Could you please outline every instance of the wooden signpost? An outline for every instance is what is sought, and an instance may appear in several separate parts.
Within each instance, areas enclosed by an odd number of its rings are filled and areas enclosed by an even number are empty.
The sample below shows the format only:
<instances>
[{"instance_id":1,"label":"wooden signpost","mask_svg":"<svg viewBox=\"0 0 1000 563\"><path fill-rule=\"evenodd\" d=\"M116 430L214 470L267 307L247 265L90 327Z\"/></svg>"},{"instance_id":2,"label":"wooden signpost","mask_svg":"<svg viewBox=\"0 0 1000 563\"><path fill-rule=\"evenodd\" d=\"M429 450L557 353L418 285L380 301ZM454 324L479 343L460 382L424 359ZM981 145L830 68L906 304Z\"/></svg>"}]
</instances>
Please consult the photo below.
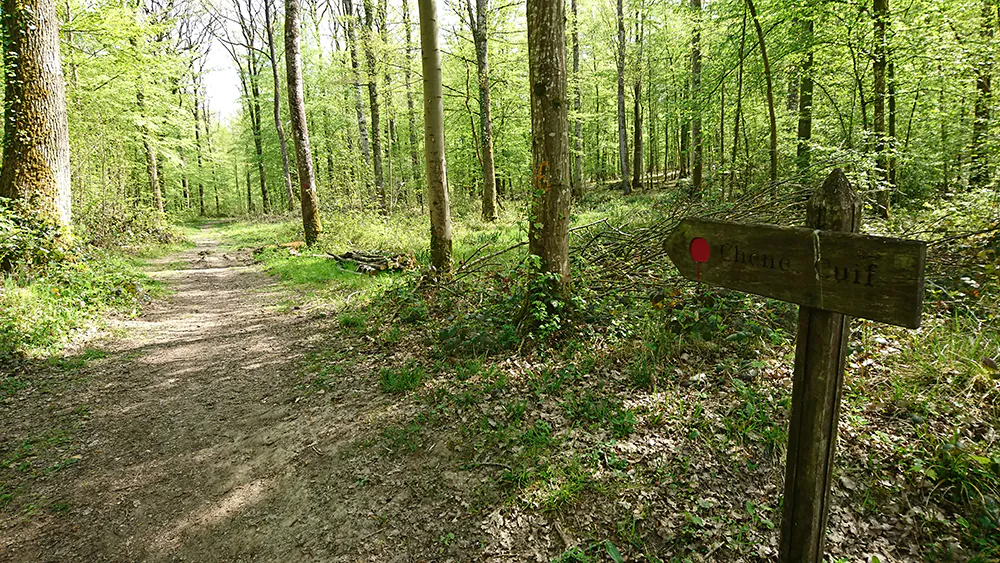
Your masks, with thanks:
<instances>
[{"instance_id":1,"label":"wooden signpost","mask_svg":"<svg viewBox=\"0 0 1000 563\"><path fill-rule=\"evenodd\" d=\"M841 169L834 170L807 204L807 229L685 219L665 242L667 253L680 272L688 279L800 304L793 384L779 561L783 563L821 563L823 555L850 315L917 329L920 323L926 249L922 242L854 234L860 227L861 203Z\"/></svg>"}]
</instances>

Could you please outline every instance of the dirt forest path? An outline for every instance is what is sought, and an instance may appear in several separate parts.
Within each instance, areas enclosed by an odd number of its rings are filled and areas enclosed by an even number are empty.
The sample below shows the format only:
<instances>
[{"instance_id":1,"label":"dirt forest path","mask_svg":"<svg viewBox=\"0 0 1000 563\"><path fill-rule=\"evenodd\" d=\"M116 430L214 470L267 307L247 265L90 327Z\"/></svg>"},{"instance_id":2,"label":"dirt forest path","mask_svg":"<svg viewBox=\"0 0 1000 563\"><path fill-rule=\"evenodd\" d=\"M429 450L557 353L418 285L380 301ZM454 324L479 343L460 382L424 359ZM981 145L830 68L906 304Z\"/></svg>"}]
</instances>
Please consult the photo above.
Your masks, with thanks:
<instances>
[{"instance_id":1,"label":"dirt forest path","mask_svg":"<svg viewBox=\"0 0 1000 563\"><path fill-rule=\"evenodd\" d=\"M15 440L37 439L43 428L72 424L72 445L66 467L28 482L20 493L49 508L0 515L0 561L327 561L522 560L530 554L505 552L508 532L485 533L484 519L470 515L468 490L487 481L488 473L459 470L444 444L429 447L421 456L394 457L374 446L386 421L398 417L405 404L378 391L360 342L340 337L331 323L295 312L277 312L275 306L285 290L251 264L246 254L223 251L208 229L200 232L192 248L151 263L151 275L164 282L173 294L150 305L138 319L122 322L124 335L101 344L108 356L86 364L75 382L50 393L29 390L0 405L0 425ZM324 393L305 394L300 385L302 364L315 349L337 350L341 357L357 356L356 368L338 377ZM552 540L537 538L543 551Z\"/></svg>"}]
</instances>

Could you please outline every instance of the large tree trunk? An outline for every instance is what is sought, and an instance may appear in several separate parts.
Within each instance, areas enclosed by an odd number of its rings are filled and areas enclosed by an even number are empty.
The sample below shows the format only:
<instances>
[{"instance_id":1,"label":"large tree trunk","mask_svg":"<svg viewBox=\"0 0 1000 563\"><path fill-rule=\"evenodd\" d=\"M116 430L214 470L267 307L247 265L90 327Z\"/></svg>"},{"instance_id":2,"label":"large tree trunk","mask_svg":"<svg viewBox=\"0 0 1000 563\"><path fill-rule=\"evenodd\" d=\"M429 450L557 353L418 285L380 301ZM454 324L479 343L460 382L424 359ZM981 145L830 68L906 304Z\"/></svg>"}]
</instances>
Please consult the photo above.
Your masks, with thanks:
<instances>
[{"instance_id":1,"label":"large tree trunk","mask_svg":"<svg viewBox=\"0 0 1000 563\"><path fill-rule=\"evenodd\" d=\"M814 60L813 38L814 36L813 21L810 17L802 22L802 39L807 49L801 69L798 100L797 155L796 154L799 177L804 178L810 165L810 150L812 123L813 85L812 67Z\"/></svg>"},{"instance_id":2,"label":"large tree trunk","mask_svg":"<svg viewBox=\"0 0 1000 563\"><path fill-rule=\"evenodd\" d=\"M621 180L623 190L626 195L631 193L629 174L627 134L625 108L625 84L624 80L625 62L625 50L626 52L623 0L617 0L617 19L618 29L616 61L617 66L618 94L618 121L619 157Z\"/></svg>"},{"instance_id":3,"label":"large tree trunk","mask_svg":"<svg viewBox=\"0 0 1000 563\"><path fill-rule=\"evenodd\" d=\"M873 65L874 87L873 129L876 142L876 163L882 182L876 194L876 211L882 218L888 218L890 214L891 186L889 185L888 144L886 136L886 115L885 111L886 93L886 69L887 57L886 26L888 18L888 0L873 0L873 11L875 34L874 58Z\"/></svg>"},{"instance_id":4,"label":"large tree trunk","mask_svg":"<svg viewBox=\"0 0 1000 563\"><path fill-rule=\"evenodd\" d=\"M476 0L476 8L474 14L471 0L467 0L467 8L476 51L480 110L481 153L483 184L482 216L485 221L495 221L497 216L497 198L491 111L487 15L491 9L488 0Z\"/></svg>"},{"instance_id":5,"label":"large tree trunk","mask_svg":"<svg viewBox=\"0 0 1000 563\"><path fill-rule=\"evenodd\" d=\"M970 186L977 187L987 185L990 179L989 162L989 154L987 144L990 119L991 97L991 60L992 54L990 48L994 34L994 18L993 0L982 0L981 15L982 19L980 31L983 42L987 47L983 49L983 59L977 61L976 82L976 95L974 105L974 118L972 134L970 182Z\"/></svg>"},{"instance_id":6,"label":"large tree trunk","mask_svg":"<svg viewBox=\"0 0 1000 563\"><path fill-rule=\"evenodd\" d=\"M285 27L285 44L287 81L289 92L289 103L293 141L295 148L305 241L309 245L315 244L322 230L322 226L319 213L314 172L307 125L301 66L302 62L300 43L299 16L300 7L299 0L286 0Z\"/></svg>"},{"instance_id":7,"label":"large tree trunk","mask_svg":"<svg viewBox=\"0 0 1000 563\"><path fill-rule=\"evenodd\" d=\"M352 0L343 0L344 10L346 21L347 40L349 48L356 112L358 124L361 153L366 167L371 166L371 156L367 121L364 111L364 105L362 99L362 88L360 80L360 68L357 50L357 40L355 28L356 19L353 8Z\"/></svg>"},{"instance_id":8,"label":"large tree trunk","mask_svg":"<svg viewBox=\"0 0 1000 563\"><path fill-rule=\"evenodd\" d=\"M571 282L568 253L568 229L571 199L568 124L568 105L565 56L565 8L563 0L527 0L527 20L529 75L531 90L532 152L532 185L533 197L529 222L529 252L539 257L541 272L554 275L553 289L564 295L568 293ZM622 177L627 186L627 171Z\"/></svg>"},{"instance_id":9,"label":"large tree trunk","mask_svg":"<svg viewBox=\"0 0 1000 563\"><path fill-rule=\"evenodd\" d=\"M702 4L702 0L691 0L691 6L695 11L694 16L696 20L692 37L691 66L691 85L692 107L691 134L692 151L691 155L692 177L692 189L697 196L701 196L703 177L703 148L701 107L701 70L702 64L700 46L700 24Z\"/></svg>"},{"instance_id":10,"label":"large tree trunk","mask_svg":"<svg viewBox=\"0 0 1000 563\"><path fill-rule=\"evenodd\" d=\"M747 5L756 30L763 63L766 86L766 93L769 115L770 148L769 153L770 158L769 177L772 195L776 192L777 184L778 157L777 138L777 130L774 100L772 74L769 59L767 53L764 34L754 5L753 0L747 0Z\"/></svg>"},{"instance_id":11,"label":"large tree trunk","mask_svg":"<svg viewBox=\"0 0 1000 563\"><path fill-rule=\"evenodd\" d=\"M574 96L574 110L575 114L574 123L573 158L572 189L573 197L578 199L583 197L584 192L583 185L583 162L584 158L583 151L582 122L581 114L582 102L582 96L580 84L580 71L579 26L577 4L577 0L571 0L571 7L573 22L571 42L573 54Z\"/></svg>"},{"instance_id":12,"label":"large tree trunk","mask_svg":"<svg viewBox=\"0 0 1000 563\"><path fill-rule=\"evenodd\" d=\"M23 200L46 217L60 225L68 236L71 224L70 155L65 90L59 47L59 24L54 0L4 0L0 17L4 39L5 96L3 162L0 172L0 197Z\"/></svg>"},{"instance_id":13,"label":"large tree trunk","mask_svg":"<svg viewBox=\"0 0 1000 563\"><path fill-rule=\"evenodd\" d=\"M367 82L371 120L371 128L372 158L375 186L380 211L384 214L388 214L388 208L383 171L383 166L380 123L380 112L377 76L377 63L374 51L374 9L371 0L364 0L365 21L364 48L367 67L368 78Z\"/></svg>"},{"instance_id":14,"label":"large tree trunk","mask_svg":"<svg viewBox=\"0 0 1000 563\"><path fill-rule=\"evenodd\" d=\"M406 39L406 57L404 67L404 76L406 89L411 169L411 177L417 186L415 190L418 201L423 211L423 199L419 180L420 174L419 170L418 147L416 128L415 106L412 89L410 62L413 56L412 29L409 11L409 0L403 0L403 17Z\"/></svg>"},{"instance_id":15,"label":"large tree trunk","mask_svg":"<svg viewBox=\"0 0 1000 563\"><path fill-rule=\"evenodd\" d=\"M280 108L280 86L275 45L271 20L271 0L264 0L265 29L273 80L273 117L282 155L283 175L286 191L287 210L291 212L294 208L294 199L287 144L282 124Z\"/></svg>"},{"instance_id":16,"label":"large tree trunk","mask_svg":"<svg viewBox=\"0 0 1000 563\"><path fill-rule=\"evenodd\" d=\"M443 277L450 277L452 269L452 240L445 154L443 101L440 52L438 46L438 20L435 0L418 0L423 75L425 168L431 224L430 246L432 267Z\"/></svg>"}]
</instances>

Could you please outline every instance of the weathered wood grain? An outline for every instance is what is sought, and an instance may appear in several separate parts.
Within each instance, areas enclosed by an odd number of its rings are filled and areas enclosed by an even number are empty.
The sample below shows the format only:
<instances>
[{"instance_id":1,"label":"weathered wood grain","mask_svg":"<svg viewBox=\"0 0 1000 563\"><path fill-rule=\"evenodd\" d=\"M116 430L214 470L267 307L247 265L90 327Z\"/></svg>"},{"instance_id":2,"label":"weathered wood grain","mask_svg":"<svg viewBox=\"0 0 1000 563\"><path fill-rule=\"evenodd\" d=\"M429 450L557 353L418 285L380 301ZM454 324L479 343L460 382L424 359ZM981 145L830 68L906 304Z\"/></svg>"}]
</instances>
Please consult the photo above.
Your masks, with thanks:
<instances>
[{"instance_id":1,"label":"weathered wood grain","mask_svg":"<svg viewBox=\"0 0 1000 563\"><path fill-rule=\"evenodd\" d=\"M792 408L789 429L781 533L779 544L779 563L822 563L830 501L830 488L833 473L850 317L839 313L804 306L800 308L792 393ZM860 228L861 202L841 171L836 169L809 202L807 224L823 231L856 231Z\"/></svg>"},{"instance_id":2,"label":"weathered wood grain","mask_svg":"<svg viewBox=\"0 0 1000 563\"><path fill-rule=\"evenodd\" d=\"M926 250L923 242L823 230L695 219L684 219L664 244L668 254L682 275L689 279L816 308L913 328L920 326ZM698 238L706 239L710 249L708 260L699 266L689 253L692 241Z\"/></svg>"}]
</instances>

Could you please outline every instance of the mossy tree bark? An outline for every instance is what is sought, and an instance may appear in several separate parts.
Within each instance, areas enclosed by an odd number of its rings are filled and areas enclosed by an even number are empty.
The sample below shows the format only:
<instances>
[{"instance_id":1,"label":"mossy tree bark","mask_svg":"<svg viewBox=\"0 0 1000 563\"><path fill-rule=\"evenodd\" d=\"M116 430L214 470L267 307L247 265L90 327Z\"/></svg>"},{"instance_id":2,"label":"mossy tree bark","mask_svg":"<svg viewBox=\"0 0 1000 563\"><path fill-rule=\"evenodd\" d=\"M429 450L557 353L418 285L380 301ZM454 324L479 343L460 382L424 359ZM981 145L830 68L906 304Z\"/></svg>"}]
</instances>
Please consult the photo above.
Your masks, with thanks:
<instances>
[{"instance_id":1,"label":"mossy tree bark","mask_svg":"<svg viewBox=\"0 0 1000 563\"><path fill-rule=\"evenodd\" d=\"M71 197L68 122L59 46L59 27L55 2L51 0L3 0L2 22L4 67L6 71L5 92L3 167L0 171L0 197L23 200L68 231L71 225Z\"/></svg>"}]
</instances>

